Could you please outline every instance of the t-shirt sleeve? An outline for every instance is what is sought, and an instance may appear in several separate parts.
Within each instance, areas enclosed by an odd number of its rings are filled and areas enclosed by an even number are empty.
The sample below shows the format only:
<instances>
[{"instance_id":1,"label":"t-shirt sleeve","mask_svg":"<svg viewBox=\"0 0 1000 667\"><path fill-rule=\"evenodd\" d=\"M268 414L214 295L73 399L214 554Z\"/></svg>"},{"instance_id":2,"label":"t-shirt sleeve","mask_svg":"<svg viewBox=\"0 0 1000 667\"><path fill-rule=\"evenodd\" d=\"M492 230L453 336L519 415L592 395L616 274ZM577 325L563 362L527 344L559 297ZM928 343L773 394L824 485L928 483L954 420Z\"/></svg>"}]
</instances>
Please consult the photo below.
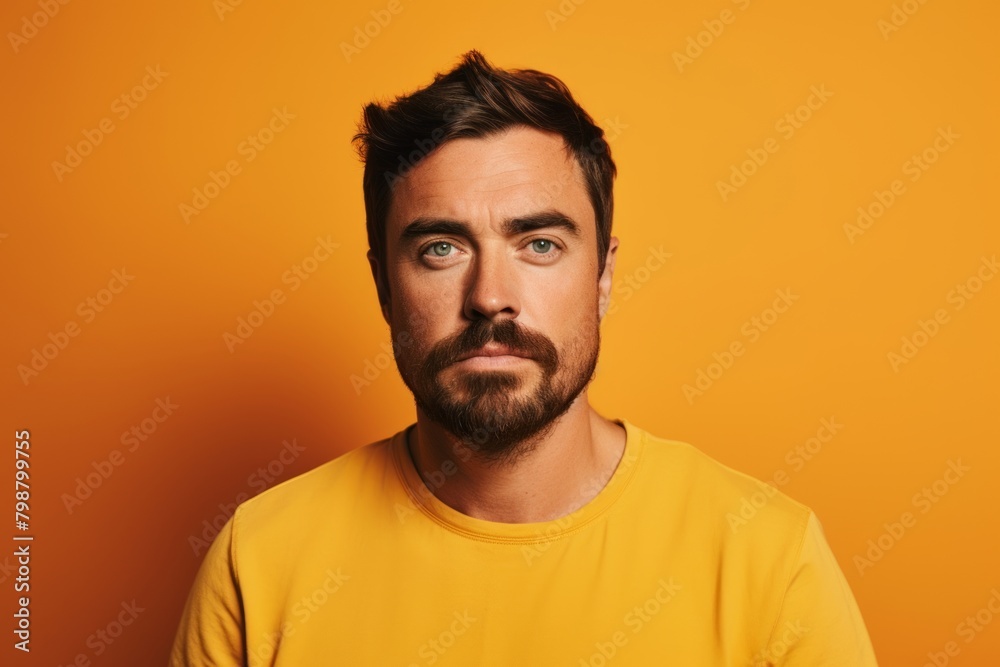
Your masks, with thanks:
<instances>
[{"instance_id":1,"label":"t-shirt sleeve","mask_svg":"<svg viewBox=\"0 0 1000 667\"><path fill-rule=\"evenodd\" d=\"M244 625L243 612L233 553L235 515L226 523L209 548L189 594L172 650L170 663L171 667L201 667L211 665L217 667L245 666L243 629Z\"/></svg>"},{"instance_id":2,"label":"t-shirt sleeve","mask_svg":"<svg viewBox=\"0 0 1000 667\"><path fill-rule=\"evenodd\" d=\"M780 610L766 647L754 667L877 667L874 651L865 625L848 583L826 540L816 514L810 512L797 561L793 568Z\"/></svg>"}]
</instances>

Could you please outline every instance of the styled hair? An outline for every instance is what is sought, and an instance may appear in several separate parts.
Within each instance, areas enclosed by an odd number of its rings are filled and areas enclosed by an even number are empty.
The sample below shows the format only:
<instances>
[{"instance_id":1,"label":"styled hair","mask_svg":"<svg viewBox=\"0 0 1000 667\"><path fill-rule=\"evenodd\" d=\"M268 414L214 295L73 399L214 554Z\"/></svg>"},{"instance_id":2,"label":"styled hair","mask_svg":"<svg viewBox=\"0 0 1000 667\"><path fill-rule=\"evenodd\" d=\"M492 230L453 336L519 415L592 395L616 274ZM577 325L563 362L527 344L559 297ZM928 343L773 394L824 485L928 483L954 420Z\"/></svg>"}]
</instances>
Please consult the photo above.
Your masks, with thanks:
<instances>
[{"instance_id":1,"label":"styled hair","mask_svg":"<svg viewBox=\"0 0 1000 667\"><path fill-rule=\"evenodd\" d=\"M582 169L588 194L595 213L597 233L598 277L602 274L610 241L613 211L613 182L617 172L603 131L574 99L566 85L554 76L531 69L506 70L493 67L479 51L472 50L464 54L459 65L445 74L436 74L432 83L385 106L374 103L367 104L353 140L364 165L363 186L369 246L378 260L381 283L388 289L386 270L386 223L395 183L421 160L442 144L455 138L482 138L516 126L526 126L561 135L568 149ZM380 291L379 299L383 306L388 295Z\"/></svg>"}]
</instances>

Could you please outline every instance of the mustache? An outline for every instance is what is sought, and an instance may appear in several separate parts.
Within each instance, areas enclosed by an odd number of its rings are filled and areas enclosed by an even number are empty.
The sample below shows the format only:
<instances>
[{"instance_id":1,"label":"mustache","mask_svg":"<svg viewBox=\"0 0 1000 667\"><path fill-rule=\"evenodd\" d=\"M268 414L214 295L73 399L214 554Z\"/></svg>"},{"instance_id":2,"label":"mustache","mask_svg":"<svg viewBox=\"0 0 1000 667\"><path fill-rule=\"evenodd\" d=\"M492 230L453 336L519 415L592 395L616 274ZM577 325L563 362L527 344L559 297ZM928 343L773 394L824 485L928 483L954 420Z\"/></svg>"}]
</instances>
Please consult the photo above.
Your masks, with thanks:
<instances>
[{"instance_id":1,"label":"mustache","mask_svg":"<svg viewBox=\"0 0 1000 667\"><path fill-rule=\"evenodd\" d=\"M437 344L430 352L425 361L429 373L434 374L455 362L459 356L472 352L491 342L507 346L521 354L536 361L546 373L553 374L558 367L558 353L553 343L541 333L527 329L512 319L504 319L494 322L483 319L477 319L469 327Z\"/></svg>"}]
</instances>

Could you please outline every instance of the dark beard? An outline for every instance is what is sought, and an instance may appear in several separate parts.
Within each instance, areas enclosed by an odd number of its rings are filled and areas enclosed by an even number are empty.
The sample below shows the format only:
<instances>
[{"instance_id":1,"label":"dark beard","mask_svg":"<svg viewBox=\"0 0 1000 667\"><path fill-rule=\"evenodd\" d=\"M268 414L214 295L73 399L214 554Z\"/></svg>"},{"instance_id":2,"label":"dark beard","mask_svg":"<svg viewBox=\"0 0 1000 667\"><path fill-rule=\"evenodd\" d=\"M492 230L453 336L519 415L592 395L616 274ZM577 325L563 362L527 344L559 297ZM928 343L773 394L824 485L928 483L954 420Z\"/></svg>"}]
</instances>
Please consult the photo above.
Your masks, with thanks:
<instances>
[{"instance_id":1,"label":"dark beard","mask_svg":"<svg viewBox=\"0 0 1000 667\"><path fill-rule=\"evenodd\" d=\"M580 393L590 382L596 369L599 347L599 329L595 331L596 343L578 368L571 368L572 373L561 383L556 383L555 376L560 367L560 358L554 345L544 335L524 329L511 318L493 322L478 318L464 331L437 344L412 373L403 371L409 364L399 363L401 377L413 394L417 407L485 461L498 464L508 464L530 452L555 424L555 420L566 412ZM455 380L455 389L439 382L439 374L462 354L476 350L492 340L532 357L531 362L540 365L542 376L532 397L515 398L514 393L523 382L519 373L499 370L467 371Z\"/></svg>"}]
</instances>

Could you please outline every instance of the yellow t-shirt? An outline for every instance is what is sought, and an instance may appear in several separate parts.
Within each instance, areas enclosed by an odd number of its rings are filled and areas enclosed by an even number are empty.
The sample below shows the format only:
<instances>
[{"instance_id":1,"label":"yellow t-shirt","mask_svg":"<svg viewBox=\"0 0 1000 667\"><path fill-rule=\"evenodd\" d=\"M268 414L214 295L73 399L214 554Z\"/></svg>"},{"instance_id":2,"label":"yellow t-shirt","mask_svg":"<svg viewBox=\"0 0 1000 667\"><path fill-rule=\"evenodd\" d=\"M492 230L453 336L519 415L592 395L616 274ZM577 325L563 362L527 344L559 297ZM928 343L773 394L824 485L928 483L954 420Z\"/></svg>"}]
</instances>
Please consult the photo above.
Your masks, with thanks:
<instances>
[{"instance_id":1,"label":"yellow t-shirt","mask_svg":"<svg viewBox=\"0 0 1000 667\"><path fill-rule=\"evenodd\" d=\"M555 521L525 524L496 523L466 516L438 500L420 478L405 447L404 432L350 452L242 503L209 549L189 597L173 650L172 665L379 666L522 666L613 667L637 665L849 667L877 665L870 640L851 591L811 510L774 489L720 464L689 444L658 438L621 419L626 431L625 452L611 480L587 505ZM448 464L428 473L432 487L446 482L455 469Z\"/></svg>"}]
</instances>

